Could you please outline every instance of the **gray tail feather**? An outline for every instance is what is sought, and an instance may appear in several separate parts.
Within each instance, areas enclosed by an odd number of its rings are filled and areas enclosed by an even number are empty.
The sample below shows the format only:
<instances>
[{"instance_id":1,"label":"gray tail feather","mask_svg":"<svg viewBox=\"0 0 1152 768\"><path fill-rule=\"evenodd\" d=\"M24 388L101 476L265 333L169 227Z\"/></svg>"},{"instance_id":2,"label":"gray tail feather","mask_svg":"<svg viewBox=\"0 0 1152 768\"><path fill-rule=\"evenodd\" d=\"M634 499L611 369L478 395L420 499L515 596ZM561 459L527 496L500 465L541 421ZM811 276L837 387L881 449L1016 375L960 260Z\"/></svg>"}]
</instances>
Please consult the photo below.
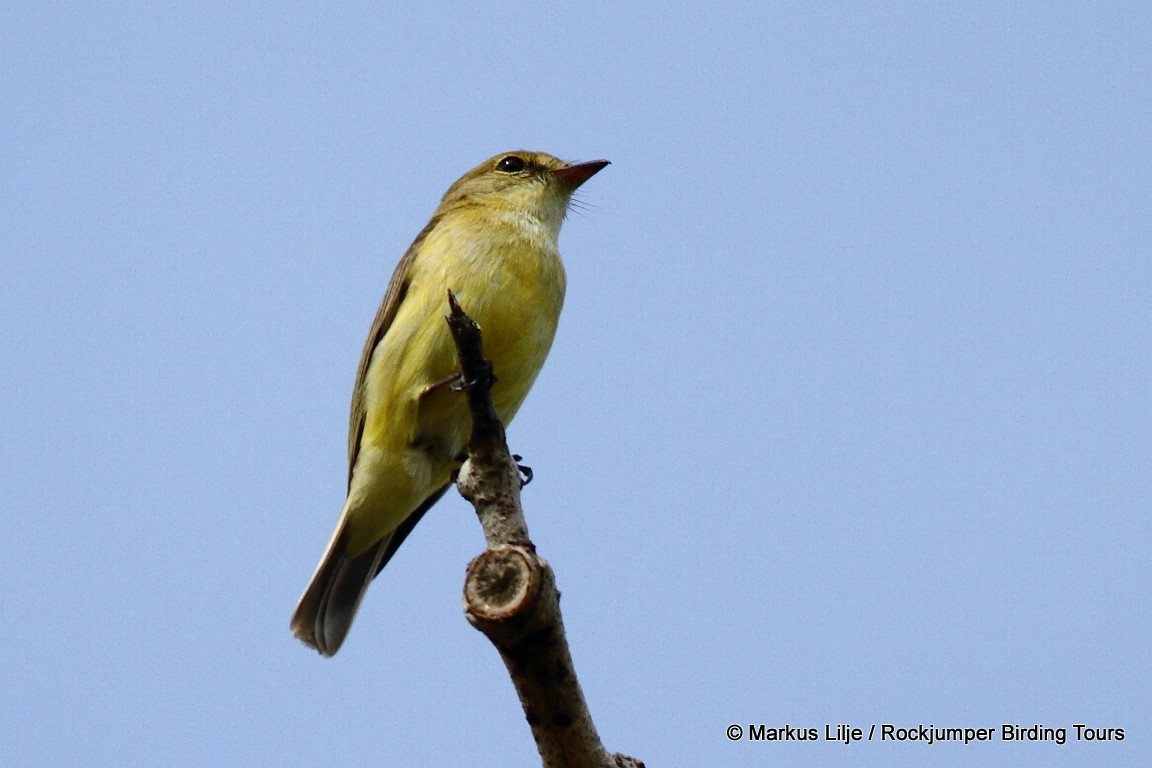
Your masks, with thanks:
<instances>
[{"instance_id":1,"label":"gray tail feather","mask_svg":"<svg viewBox=\"0 0 1152 768\"><path fill-rule=\"evenodd\" d=\"M333 656L343 643L370 582L380 572L424 515L442 496L448 488L446 484L434 492L393 531L362 554L353 557L347 556L347 531L343 523L334 535L314 576L299 602L291 620L291 630L296 637L325 656Z\"/></svg>"},{"instance_id":2,"label":"gray tail feather","mask_svg":"<svg viewBox=\"0 0 1152 768\"><path fill-rule=\"evenodd\" d=\"M360 555L348 556L346 552L346 531L342 530L333 540L310 583L300 600L291 620L291 630L296 637L325 656L332 656L338 651L349 631L357 611L369 584L378 572L379 562L387 549L391 536L386 537Z\"/></svg>"}]
</instances>

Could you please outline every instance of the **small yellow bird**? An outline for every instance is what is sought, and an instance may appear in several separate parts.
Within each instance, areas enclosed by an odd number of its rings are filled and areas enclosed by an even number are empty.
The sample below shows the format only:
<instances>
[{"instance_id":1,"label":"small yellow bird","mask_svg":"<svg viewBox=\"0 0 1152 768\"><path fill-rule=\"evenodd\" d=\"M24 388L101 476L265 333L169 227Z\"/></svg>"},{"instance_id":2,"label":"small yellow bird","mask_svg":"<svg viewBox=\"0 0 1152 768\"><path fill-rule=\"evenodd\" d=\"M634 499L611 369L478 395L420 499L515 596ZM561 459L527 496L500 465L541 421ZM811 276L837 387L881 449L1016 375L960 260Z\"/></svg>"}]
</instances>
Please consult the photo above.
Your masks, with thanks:
<instances>
[{"instance_id":1,"label":"small yellow bird","mask_svg":"<svg viewBox=\"0 0 1152 768\"><path fill-rule=\"evenodd\" d=\"M397 265L367 338L353 391L349 435L349 471L347 499L330 542L293 615L290 626L295 636L327 657L336 653L345 639L367 587L425 513L443 495L466 450L470 421L465 397L450 390L458 365L454 346L444 319L449 289L484 332L484 351L498 378L491 392L496 410L506 424L513 418L538 374L553 341L564 297L566 278L558 250L558 235L574 190L608 164L605 160L567 164L545 153L516 151L495 156L464 175L447 190L437 210Z\"/></svg>"}]
</instances>

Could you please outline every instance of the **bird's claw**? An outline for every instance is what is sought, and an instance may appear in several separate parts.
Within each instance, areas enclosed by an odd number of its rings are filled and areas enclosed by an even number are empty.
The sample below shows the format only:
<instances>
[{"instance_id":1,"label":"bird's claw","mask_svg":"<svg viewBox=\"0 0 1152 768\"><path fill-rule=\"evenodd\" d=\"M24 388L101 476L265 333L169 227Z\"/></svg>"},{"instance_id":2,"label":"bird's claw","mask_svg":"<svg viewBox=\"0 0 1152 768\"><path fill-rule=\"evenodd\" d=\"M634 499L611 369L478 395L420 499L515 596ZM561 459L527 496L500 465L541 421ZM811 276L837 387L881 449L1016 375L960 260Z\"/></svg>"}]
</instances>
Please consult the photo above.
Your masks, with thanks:
<instances>
[{"instance_id":1,"label":"bird's claw","mask_svg":"<svg viewBox=\"0 0 1152 768\"><path fill-rule=\"evenodd\" d=\"M532 481L534 474L531 467L518 463L522 460L522 456L513 454L512 459L517 462L517 467L519 471L523 476L521 483L521 489Z\"/></svg>"},{"instance_id":2,"label":"bird's claw","mask_svg":"<svg viewBox=\"0 0 1152 768\"><path fill-rule=\"evenodd\" d=\"M477 385L480 382L476 379L464 381L462 372L458 372L452 375L453 382L450 388L451 392L463 392ZM497 379L493 372L492 366L490 362L485 361L485 374L489 388L496 383Z\"/></svg>"}]
</instances>

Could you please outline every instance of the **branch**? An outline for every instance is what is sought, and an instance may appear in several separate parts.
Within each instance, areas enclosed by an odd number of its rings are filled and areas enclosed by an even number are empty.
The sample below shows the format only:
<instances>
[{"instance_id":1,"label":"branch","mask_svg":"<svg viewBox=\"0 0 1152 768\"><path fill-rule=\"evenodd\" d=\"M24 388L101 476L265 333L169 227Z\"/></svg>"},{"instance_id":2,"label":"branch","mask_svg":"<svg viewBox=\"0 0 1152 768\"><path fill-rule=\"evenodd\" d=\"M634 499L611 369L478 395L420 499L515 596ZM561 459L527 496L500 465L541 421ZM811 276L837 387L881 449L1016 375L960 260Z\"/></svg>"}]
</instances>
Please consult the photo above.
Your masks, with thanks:
<instances>
[{"instance_id":1,"label":"branch","mask_svg":"<svg viewBox=\"0 0 1152 768\"><path fill-rule=\"evenodd\" d=\"M599 739L574 670L562 622L554 574L548 563L536 555L520 505L520 469L508 450L503 426L491 402L491 387L495 380L491 364L483 358L480 328L462 309L449 291L450 314L447 319L461 365L462 383L458 386L466 392L473 421L468 458L459 472L457 486L462 496L473 504L484 531L488 549L468 565L464 592L465 614L471 624L487 636L503 658L518 694L545 768L643 768L643 762L621 755L609 755Z\"/></svg>"}]
</instances>

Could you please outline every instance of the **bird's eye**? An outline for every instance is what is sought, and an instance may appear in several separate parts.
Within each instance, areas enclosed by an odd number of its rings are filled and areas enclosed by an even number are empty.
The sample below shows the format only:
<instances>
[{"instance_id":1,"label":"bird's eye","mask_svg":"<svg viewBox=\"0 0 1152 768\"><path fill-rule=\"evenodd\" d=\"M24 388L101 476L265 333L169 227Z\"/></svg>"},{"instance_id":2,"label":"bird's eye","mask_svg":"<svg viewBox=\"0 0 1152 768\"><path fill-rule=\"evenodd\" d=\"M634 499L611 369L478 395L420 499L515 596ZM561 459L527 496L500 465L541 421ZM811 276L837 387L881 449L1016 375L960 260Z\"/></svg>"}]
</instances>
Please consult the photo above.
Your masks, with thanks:
<instances>
[{"instance_id":1,"label":"bird's eye","mask_svg":"<svg viewBox=\"0 0 1152 768\"><path fill-rule=\"evenodd\" d=\"M526 166L526 162L521 158L514 155L510 155L501 159L497 166L497 170L508 173L517 173L524 170Z\"/></svg>"}]
</instances>

